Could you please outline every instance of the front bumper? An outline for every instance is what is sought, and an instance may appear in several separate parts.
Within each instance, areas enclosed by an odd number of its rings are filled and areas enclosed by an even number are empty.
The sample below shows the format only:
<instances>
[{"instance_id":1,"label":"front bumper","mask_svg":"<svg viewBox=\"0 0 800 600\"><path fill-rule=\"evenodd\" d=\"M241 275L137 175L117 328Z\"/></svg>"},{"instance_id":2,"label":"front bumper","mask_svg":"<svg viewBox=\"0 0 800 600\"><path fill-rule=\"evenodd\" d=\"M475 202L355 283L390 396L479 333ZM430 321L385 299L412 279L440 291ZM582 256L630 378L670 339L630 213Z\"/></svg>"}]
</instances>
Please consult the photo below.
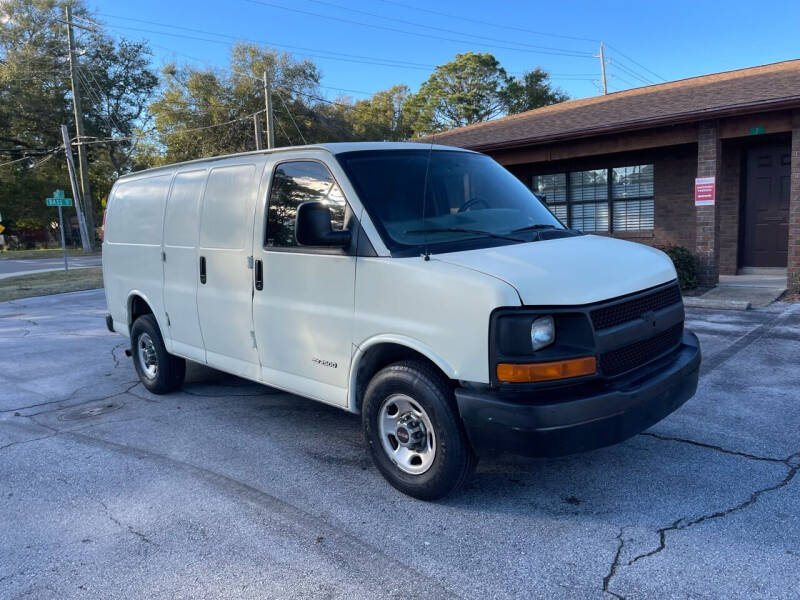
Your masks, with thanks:
<instances>
[{"instance_id":1,"label":"front bumper","mask_svg":"<svg viewBox=\"0 0 800 600\"><path fill-rule=\"evenodd\" d=\"M665 358L645 367L622 380L614 381L598 392L576 392L564 387L564 397L556 401L538 405L533 391L530 398L509 397L496 391L480 391L463 388L455 390L458 407L472 446L478 454L505 452L529 456L558 456L595 449L621 442L643 431L672 413L694 395L697 387L701 357L699 341L693 333L685 330L680 347Z\"/></svg>"}]
</instances>

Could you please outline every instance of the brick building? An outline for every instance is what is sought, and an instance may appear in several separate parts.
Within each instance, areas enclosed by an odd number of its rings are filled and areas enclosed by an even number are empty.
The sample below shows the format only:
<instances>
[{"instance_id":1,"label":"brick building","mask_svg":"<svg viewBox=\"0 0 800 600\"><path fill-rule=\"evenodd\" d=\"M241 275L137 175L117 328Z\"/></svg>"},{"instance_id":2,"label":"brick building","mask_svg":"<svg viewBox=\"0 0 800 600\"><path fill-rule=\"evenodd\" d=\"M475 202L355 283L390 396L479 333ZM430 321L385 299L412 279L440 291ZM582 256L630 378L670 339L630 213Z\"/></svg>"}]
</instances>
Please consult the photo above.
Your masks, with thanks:
<instances>
[{"instance_id":1,"label":"brick building","mask_svg":"<svg viewBox=\"0 0 800 600\"><path fill-rule=\"evenodd\" d=\"M658 246L684 245L698 256L700 283L715 284L719 274L735 274L747 267L787 268L788 285L800 285L800 60L796 60L682 80L563 103L437 134L434 143L470 148L491 155L533 189L565 224L589 232L600 233Z\"/></svg>"}]
</instances>

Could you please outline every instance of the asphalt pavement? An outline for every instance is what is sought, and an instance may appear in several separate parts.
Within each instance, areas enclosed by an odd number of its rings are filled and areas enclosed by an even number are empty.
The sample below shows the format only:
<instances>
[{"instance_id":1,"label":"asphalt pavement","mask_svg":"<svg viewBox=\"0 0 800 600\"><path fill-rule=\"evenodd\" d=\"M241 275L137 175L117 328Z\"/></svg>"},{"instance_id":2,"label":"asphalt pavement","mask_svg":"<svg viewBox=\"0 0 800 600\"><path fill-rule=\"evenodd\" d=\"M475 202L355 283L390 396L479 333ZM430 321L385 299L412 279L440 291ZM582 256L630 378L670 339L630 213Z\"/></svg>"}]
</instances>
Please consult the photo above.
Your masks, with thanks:
<instances>
[{"instance_id":1,"label":"asphalt pavement","mask_svg":"<svg viewBox=\"0 0 800 600\"><path fill-rule=\"evenodd\" d=\"M50 271L63 270L64 264L63 256L52 258L8 259L0 259L0 279L15 276L28 274L45 271ZM81 256L68 256L68 266L71 268L94 266L98 266L102 264L102 257L99 255Z\"/></svg>"},{"instance_id":2,"label":"asphalt pavement","mask_svg":"<svg viewBox=\"0 0 800 600\"><path fill-rule=\"evenodd\" d=\"M126 340L105 330L103 292L99 290L0 303L0 598L403 598L799 598L800 584L800 305L778 304L748 312L689 310L687 324L700 335L705 359L698 394L681 409L645 433L614 447L558 459L495 458L483 460L465 490L436 504L406 498L385 483L365 453L358 416L195 366L182 391L158 398L143 390L125 353Z\"/></svg>"}]
</instances>

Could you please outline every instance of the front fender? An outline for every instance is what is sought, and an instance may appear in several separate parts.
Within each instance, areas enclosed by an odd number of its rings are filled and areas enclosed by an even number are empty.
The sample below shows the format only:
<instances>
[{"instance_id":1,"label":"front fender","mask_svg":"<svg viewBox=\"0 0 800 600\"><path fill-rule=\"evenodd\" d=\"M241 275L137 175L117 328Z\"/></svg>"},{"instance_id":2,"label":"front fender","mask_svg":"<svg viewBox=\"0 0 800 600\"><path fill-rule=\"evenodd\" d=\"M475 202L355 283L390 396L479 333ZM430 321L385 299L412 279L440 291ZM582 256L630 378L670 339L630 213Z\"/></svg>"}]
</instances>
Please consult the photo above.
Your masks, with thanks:
<instances>
[{"instance_id":1,"label":"front fender","mask_svg":"<svg viewBox=\"0 0 800 600\"><path fill-rule=\"evenodd\" d=\"M357 388L357 375L361 360L369 349L377 345L389 343L406 347L417 352L430 360L450 379L458 379L458 371L440 355L427 345L410 337L394 334L380 334L369 338L356 346L351 363L348 381L348 411L355 413L359 412L356 404Z\"/></svg>"}]
</instances>

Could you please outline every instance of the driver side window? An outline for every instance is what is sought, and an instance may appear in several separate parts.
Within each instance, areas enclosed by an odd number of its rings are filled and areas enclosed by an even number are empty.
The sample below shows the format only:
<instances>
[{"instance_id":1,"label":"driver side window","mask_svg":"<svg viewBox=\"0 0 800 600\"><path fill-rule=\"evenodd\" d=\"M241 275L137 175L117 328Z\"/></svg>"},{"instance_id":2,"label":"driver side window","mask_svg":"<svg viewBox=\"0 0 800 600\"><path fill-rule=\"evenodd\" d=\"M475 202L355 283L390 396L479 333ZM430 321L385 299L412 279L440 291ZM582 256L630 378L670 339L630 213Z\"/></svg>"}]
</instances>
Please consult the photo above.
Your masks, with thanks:
<instances>
[{"instance_id":1,"label":"driver side window","mask_svg":"<svg viewBox=\"0 0 800 600\"><path fill-rule=\"evenodd\" d=\"M293 161L279 164L274 173L268 202L265 247L293 247L298 246L295 235L295 221L298 205L308 201L321 201L329 207L332 219L332 229L343 230L345 221L346 201L344 195L330 172L323 164L311 161Z\"/></svg>"}]
</instances>

